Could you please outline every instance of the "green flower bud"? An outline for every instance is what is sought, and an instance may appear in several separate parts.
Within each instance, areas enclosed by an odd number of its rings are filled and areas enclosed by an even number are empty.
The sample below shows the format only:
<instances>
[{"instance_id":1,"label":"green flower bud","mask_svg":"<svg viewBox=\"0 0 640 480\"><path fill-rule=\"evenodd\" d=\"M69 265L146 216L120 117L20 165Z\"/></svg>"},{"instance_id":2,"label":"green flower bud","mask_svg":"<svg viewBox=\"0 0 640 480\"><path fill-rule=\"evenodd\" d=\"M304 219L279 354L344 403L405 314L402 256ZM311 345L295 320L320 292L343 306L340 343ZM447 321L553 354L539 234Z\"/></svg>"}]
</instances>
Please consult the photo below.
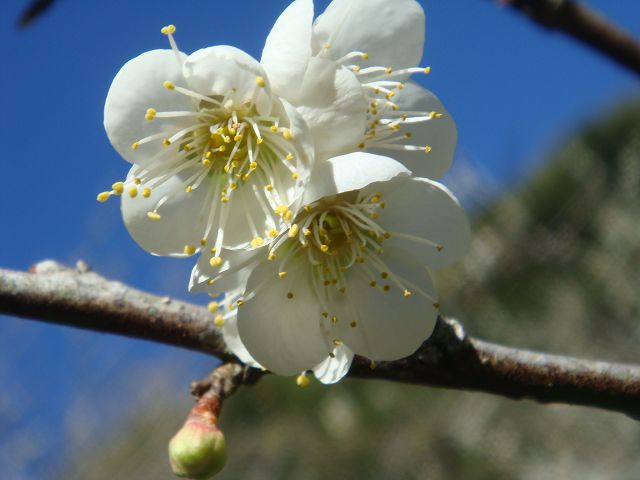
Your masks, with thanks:
<instances>
[{"instance_id":1,"label":"green flower bud","mask_svg":"<svg viewBox=\"0 0 640 480\"><path fill-rule=\"evenodd\" d=\"M184 425L169 442L169 459L174 474L180 477L198 480L207 480L223 469L226 461L226 445L223 433L217 427L215 423L204 421L200 418L188 418Z\"/></svg>"}]
</instances>

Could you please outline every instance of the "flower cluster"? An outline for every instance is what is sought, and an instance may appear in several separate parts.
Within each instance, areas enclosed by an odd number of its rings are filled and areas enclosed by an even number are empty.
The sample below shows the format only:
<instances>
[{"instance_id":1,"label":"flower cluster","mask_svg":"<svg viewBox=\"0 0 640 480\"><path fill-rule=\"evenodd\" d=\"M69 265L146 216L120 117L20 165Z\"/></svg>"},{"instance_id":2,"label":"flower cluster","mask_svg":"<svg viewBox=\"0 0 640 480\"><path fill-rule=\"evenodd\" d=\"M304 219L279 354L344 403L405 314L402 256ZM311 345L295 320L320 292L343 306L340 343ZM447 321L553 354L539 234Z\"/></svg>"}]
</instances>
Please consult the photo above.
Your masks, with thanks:
<instances>
[{"instance_id":1,"label":"flower cluster","mask_svg":"<svg viewBox=\"0 0 640 480\"><path fill-rule=\"evenodd\" d=\"M375 361L398 359L412 354L431 333L440 307L427 268L443 268L463 256L471 234L466 217L454 196L436 180L450 167L457 138L455 123L436 97L411 78L431 70L420 65L424 40L424 12L416 0L334 0L314 22L313 0L295 0L281 15L267 38L260 62L232 46L209 47L187 55L178 49L172 24L162 29L172 48L147 52L125 64L112 82L105 105L105 127L112 145L132 166L126 178L97 196L99 201L121 195L123 220L134 240L152 254L184 257L199 255L188 286L192 292L205 292L220 300L208 304L216 325L222 328L229 347L244 362L285 375L299 375L298 384L305 385L309 369L324 383L337 382L347 371L355 353Z\"/></svg>"}]
</instances>

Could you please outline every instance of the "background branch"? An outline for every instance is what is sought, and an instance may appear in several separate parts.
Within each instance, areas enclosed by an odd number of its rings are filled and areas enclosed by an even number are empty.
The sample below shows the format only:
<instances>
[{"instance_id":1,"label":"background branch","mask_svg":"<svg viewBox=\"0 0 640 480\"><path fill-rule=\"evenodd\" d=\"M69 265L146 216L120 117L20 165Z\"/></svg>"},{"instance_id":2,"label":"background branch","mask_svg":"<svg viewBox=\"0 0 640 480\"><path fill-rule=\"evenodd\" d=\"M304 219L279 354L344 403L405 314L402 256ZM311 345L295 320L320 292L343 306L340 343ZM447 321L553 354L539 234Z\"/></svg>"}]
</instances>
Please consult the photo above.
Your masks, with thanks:
<instances>
[{"instance_id":1,"label":"background branch","mask_svg":"<svg viewBox=\"0 0 640 480\"><path fill-rule=\"evenodd\" d=\"M560 31L572 37L596 50L639 75L640 73L640 43L628 33L605 19L579 2L571 0L500 0L500 3L506 4L526 15L538 24L550 30Z\"/></svg>"},{"instance_id":2,"label":"background branch","mask_svg":"<svg viewBox=\"0 0 640 480\"><path fill-rule=\"evenodd\" d=\"M382 362L373 368L367 359L356 357L349 376L380 379L431 386L486 392L514 399L528 398L543 403L556 402L596 407L625 413L636 418L640 418L640 367L578 359L505 347L469 337L459 323L450 319L440 319L434 333L414 355L400 361ZM218 330L213 323L211 315L205 308L136 290L119 282L109 281L91 271L81 262L75 270L51 261L44 261L34 266L29 273L0 269L0 313L154 341L211 354L224 359L231 357ZM210 381L207 385L194 386L194 393L212 386Z\"/></svg>"}]
</instances>

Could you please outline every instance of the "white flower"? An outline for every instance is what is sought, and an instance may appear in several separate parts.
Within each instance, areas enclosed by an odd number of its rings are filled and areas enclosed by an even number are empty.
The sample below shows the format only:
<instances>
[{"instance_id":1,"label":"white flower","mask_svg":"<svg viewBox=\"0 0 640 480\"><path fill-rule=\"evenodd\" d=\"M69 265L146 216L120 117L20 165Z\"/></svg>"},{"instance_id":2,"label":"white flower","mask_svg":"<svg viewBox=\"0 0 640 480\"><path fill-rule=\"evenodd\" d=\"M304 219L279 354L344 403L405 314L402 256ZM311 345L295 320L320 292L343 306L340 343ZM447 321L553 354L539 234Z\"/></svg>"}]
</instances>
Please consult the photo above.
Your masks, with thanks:
<instances>
[{"instance_id":1,"label":"white flower","mask_svg":"<svg viewBox=\"0 0 640 480\"><path fill-rule=\"evenodd\" d=\"M215 324L221 328L225 343L231 352L246 365L255 368L263 368L251 355L243 344L238 331L237 322L237 301L242 295L243 291L227 292L224 296L224 300L211 302L208 307L209 311L215 315L214 320ZM354 356L353 352L344 345L340 345L335 347L325 360L312 368L314 375L322 384L333 384L343 378L349 370ZM297 383L301 386L306 386L306 372L302 372Z\"/></svg>"},{"instance_id":2,"label":"white flower","mask_svg":"<svg viewBox=\"0 0 640 480\"><path fill-rule=\"evenodd\" d=\"M462 256L468 244L470 232L465 215L456 200L442 185L423 178L411 178L407 169L390 158L364 153L353 153L325 161L313 174L304 197L305 206L297 215L288 231L279 235L268 248L251 252L233 252L220 270L211 268L207 254L203 255L194 269L190 287L192 291L211 291L247 284L242 299L238 301L238 331L243 344L256 361L276 374L292 375L307 370L325 360L336 346L346 345L351 351L374 360L395 360L412 354L430 334L437 318L438 306L436 295L426 267L443 268Z\"/></svg>"},{"instance_id":3,"label":"white flower","mask_svg":"<svg viewBox=\"0 0 640 480\"><path fill-rule=\"evenodd\" d=\"M278 19L267 39L260 61L272 79L273 90L296 106L307 121L316 139L318 157L327 158L360 149L382 154L392 149L392 156L406 165L416 175L435 179L443 175L451 163L457 139L455 123L438 99L430 92L407 78L414 73L429 73L430 67L417 67L422 57L425 29L425 21L423 9L415 0L334 0L313 24L313 0L295 0ZM331 125L338 125L342 128L341 142L326 141L326 122L318 122L319 112L327 106L317 102L316 92L320 88L329 88L328 83L318 75L318 70L333 71L339 72L342 84L358 83L366 101L360 104L355 93L350 94L354 108L363 105L349 117L331 118Z\"/></svg>"},{"instance_id":4,"label":"white flower","mask_svg":"<svg viewBox=\"0 0 640 480\"><path fill-rule=\"evenodd\" d=\"M272 93L267 75L259 63L244 52L229 46L218 46L202 49L188 56L178 50L172 35L176 27L169 26L162 29L169 38L172 50L151 50L125 64L114 79L105 103L104 122L109 139L120 155L133 165L125 181L114 184L113 189L97 196L102 202L112 194L122 195L122 213L129 232L144 249L159 255L189 256L204 248L210 252L220 252L221 248L251 248L260 246L288 224L304 189L313 160L313 144L305 122L292 106ZM212 261L214 265L223 262L218 253Z\"/></svg>"}]
</instances>

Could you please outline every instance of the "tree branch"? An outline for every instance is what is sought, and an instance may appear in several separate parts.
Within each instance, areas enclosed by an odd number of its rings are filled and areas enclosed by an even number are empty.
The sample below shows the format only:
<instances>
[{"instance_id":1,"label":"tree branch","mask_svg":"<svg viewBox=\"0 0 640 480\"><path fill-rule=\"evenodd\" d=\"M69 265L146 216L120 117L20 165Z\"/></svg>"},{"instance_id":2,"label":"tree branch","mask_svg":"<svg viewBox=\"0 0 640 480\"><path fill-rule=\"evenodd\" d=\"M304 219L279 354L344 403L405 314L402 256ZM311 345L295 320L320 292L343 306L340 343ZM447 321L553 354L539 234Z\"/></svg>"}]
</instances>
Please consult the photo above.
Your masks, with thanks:
<instances>
[{"instance_id":1,"label":"tree branch","mask_svg":"<svg viewBox=\"0 0 640 480\"><path fill-rule=\"evenodd\" d=\"M383 362L372 368L368 360L357 356L349 374L353 377L381 379L423 385L486 392L514 399L528 398L543 403L564 403L595 407L617 411L640 419L640 366L591 361L505 347L469 337L459 323L450 319L440 319L433 334L416 353L406 359L393 362ZM0 269L0 312L27 318L149 340L207 353L227 360L231 358L218 329L214 326L211 315L205 308L149 294L129 287L119 282L109 281L79 264L79 269L69 269L50 260L35 265L29 273ZM194 393L206 391L214 379L193 386Z\"/></svg>"},{"instance_id":2,"label":"tree branch","mask_svg":"<svg viewBox=\"0 0 640 480\"><path fill-rule=\"evenodd\" d=\"M580 3L572 0L500 0L500 3L506 4L531 18L535 22L548 29L560 31L572 37L596 50L639 75L640 73L640 43L629 34Z\"/></svg>"}]
</instances>

